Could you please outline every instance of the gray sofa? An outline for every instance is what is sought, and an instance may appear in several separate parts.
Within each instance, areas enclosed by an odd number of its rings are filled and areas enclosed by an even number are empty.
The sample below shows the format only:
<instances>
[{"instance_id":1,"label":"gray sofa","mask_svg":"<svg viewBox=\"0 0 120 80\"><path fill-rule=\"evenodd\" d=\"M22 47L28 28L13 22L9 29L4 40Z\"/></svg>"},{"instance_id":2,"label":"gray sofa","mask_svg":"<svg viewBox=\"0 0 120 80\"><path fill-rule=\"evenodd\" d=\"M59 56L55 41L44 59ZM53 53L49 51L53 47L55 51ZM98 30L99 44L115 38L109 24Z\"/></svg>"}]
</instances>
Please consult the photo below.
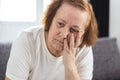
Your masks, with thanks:
<instances>
[{"instance_id":1,"label":"gray sofa","mask_svg":"<svg viewBox=\"0 0 120 80\"><path fill-rule=\"evenodd\" d=\"M93 48L94 62L94 69L93 73L94 77L93 75L93 80L120 80L120 55L116 41L116 39L114 38L102 38L98 40Z\"/></svg>"},{"instance_id":2,"label":"gray sofa","mask_svg":"<svg viewBox=\"0 0 120 80\"><path fill-rule=\"evenodd\" d=\"M93 48L94 62L93 80L120 80L120 56L116 42L116 39L114 38L100 38L96 43ZM6 68L7 62L8 60L11 47L11 43L0 43L0 80L4 80Z\"/></svg>"},{"instance_id":3,"label":"gray sofa","mask_svg":"<svg viewBox=\"0 0 120 80\"><path fill-rule=\"evenodd\" d=\"M6 68L7 62L8 60L11 47L11 43L0 43L0 80L4 80Z\"/></svg>"}]
</instances>

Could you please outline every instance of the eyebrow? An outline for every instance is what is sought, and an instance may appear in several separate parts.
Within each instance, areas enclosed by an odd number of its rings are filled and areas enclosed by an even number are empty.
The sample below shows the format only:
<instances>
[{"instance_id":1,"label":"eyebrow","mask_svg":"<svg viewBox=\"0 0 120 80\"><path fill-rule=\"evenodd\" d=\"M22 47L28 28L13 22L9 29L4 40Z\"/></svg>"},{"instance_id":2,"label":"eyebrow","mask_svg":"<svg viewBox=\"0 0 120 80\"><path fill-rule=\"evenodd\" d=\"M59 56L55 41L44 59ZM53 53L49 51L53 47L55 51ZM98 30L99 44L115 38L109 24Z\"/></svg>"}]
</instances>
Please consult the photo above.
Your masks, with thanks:
<instances>
[{"instance_id":1,"label":"eyebrow","mask_svg":"<svg viewBox=\"0 0 120 80\"><path fill-rule=\"evenodd\" d=\"M66 22L66 21L60 18L56 19L59 20L60 20L64 22L65 24Z\"/></svg>"}]
</instances>

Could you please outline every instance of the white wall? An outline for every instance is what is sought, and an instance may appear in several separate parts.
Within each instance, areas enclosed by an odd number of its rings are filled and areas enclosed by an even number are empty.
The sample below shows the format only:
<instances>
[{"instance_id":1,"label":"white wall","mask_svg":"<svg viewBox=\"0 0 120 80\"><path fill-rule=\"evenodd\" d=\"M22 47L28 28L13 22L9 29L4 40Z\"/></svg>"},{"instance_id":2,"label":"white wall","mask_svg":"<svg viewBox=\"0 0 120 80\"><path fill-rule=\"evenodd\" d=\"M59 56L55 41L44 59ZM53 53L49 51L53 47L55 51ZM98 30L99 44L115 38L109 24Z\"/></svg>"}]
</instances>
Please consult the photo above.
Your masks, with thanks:
<instances>
[{"instance_id":1,"label":"white wall","mask_svg":"<svg viewBox=\"0 0 120 80\"><path fill-rule=\"evenodd\" d=\"M25 23L21 22L23 23L20 23L16 22L18 23L4 22L0 22L0 42L6 42L13 41L19 33L20 32L25 28L26 28L37 25L36 23Z\"/></svg>"},{"instance_id":2,"label":"white wall","mask_svg":"<svg viewBox=\"0 0 120 80\"><path fill-rule=\"evenodd\" d=\"M110 37L116 37L117 38L117 42L119 47L119 52L120 50L120 0L110 0L110 22L109 20L110 30L109 31Z\"/></svg>"},{"instance_id":3,"label":"white wall","mask_svg":"<svg viewBox=\"0 0 120 80\"><path fill-rule=\"evenodd\" d=\"M36 5L37 3L37 18L36 22L31 23L29 22L0 22L0 42L6 42L13 41L21 31L25 28L27 28L33 26L39 25L40 23L43 11L43 3L42 5L43 1L44 0L37 0Z\"/></svg>"}]
</instances>

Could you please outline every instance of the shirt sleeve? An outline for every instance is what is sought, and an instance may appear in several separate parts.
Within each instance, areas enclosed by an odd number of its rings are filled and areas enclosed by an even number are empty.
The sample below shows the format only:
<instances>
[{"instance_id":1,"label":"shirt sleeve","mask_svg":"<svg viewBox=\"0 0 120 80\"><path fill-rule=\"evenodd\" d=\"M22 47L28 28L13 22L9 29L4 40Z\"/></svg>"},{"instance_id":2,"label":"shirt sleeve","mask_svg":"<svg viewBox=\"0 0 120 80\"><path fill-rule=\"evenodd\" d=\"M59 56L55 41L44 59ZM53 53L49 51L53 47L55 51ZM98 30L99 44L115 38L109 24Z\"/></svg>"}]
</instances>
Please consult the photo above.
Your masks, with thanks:
<instances>
[{"instance_id":1,"label":"shirt sleeve","mask_svg":"<svg viewBox=\"0 0 120 80\"><path fill-rule=\"evenodd\" d=\"M84 49L80 50L79 54L81 54L78 58L77 62L77 66L78 70L81 80L92 80L93 72L93 54L92 47L85 47Z\"/></svg>"},{"instance_id":2,"label":"shirt sleeve","mask_svg":"<svg viewBox=\"0 0 120 80\"><path fill-rule=\"evenodd\" d=\"M17 39L13 42L12 47L10 54L10 55L7 65L6 75L9 79L14 80L27 80L29 75L30 67L30 62L31 58L30 53L29 43L27 39L27 33L23 32L22 32Z\"/></svg>"}]
</instances>

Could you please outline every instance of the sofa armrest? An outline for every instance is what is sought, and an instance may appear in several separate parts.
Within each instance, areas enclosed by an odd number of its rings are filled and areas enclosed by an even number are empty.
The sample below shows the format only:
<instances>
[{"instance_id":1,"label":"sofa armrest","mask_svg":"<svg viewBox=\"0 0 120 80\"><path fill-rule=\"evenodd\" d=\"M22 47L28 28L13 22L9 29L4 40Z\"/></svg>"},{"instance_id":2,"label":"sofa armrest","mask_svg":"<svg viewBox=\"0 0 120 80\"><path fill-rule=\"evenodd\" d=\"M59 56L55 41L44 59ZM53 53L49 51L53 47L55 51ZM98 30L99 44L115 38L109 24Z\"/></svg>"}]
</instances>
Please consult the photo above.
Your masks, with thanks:
<instances>
[{"instance_id":1,"label":"sofa armrest","mask_svg":"<svg viewBox=\"0 0 120 80\"><path fill-rule=\"evenodd\" d=\"M7 63L9 56L11 48L11 43L10 42L8 43L0 43L0 80L4 80L5 76L6 69Z\"/></svg>"},{"instance_id":2,"label":"sofa armrest","mask_svg":"<svg viewBox=\"0 0 120 80\"><path fill-rule=\"evenodd\" d=\"M116 38L100 38L96 43L93 48L94 62L94 67L93 76L93 80L120 80L120 55L116 41Z\"/></svg>"}]
</instances>

